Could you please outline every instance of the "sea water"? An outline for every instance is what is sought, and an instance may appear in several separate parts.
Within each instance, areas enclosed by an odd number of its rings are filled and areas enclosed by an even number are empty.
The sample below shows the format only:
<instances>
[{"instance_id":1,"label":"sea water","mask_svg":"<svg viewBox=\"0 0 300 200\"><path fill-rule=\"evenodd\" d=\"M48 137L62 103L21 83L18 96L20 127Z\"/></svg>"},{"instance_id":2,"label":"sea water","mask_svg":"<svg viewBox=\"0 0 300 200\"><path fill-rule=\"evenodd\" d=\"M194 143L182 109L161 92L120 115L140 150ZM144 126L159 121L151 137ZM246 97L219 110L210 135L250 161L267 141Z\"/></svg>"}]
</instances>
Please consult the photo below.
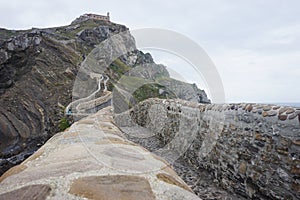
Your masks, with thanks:
<instances>
[{"instance_id":1,"label":"sea water","mask_svg":"<svg viewBox=\"0 0 300 200\"><path fill-rule=\"evenodd\" d=\"M300 102L298 103L291 102L287 103L273 103L271 104L281 105L279 106L284 106L293 107L300 108Z\"/></svg>"}]
</instances>

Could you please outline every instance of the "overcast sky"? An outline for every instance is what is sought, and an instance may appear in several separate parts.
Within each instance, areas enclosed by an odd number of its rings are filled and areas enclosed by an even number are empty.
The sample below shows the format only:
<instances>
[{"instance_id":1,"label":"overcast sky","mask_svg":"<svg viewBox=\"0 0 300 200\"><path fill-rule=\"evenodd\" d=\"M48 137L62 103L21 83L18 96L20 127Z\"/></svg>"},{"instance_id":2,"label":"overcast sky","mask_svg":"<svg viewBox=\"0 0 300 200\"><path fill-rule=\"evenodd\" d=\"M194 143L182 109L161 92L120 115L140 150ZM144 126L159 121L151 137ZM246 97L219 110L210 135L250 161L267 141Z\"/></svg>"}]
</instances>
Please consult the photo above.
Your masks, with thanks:
<instances>
[{"instance_id":1,"label":"overcast sky","mask_svg":"<svg viewBox=\"0 0 300 200\"><path fill-rule=\"evenodd\" d=\"M106 14L109 10L113 22L124 24L131 29L151 27L167 29L175 31L185 35L195 41L205 50L216 66L223 82L227 102L300 102L300 1L296 0L187 0L149 0L145 1L139 0L127 0L123 1L109 0L105 1L99 0L83 0L79 1L71 0L32 0L28 1L22 0L0 0L0 27L11 29L27 29L33 27L49 27L69 24L73 20L80 15L86 13ZM185 73L188 64L172 55L168 55L154 51L154 57L158 62L175 66L174 70L187 80L198 83L201 88L202 81L192 76L186 77ZM182 65L181 70L177 67Z\"/></svg>"}]
</instances>

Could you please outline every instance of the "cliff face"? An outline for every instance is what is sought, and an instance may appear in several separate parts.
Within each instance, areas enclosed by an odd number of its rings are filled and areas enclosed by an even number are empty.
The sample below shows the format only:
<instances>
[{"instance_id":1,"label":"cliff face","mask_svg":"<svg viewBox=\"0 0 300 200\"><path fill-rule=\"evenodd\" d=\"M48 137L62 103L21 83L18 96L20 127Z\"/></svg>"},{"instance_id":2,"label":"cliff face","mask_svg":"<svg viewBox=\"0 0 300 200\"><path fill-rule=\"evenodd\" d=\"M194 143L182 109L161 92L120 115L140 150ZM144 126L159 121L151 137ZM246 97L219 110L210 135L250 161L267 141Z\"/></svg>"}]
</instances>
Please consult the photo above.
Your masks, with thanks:
<instances>
[{"instance_id":1,"label":"cliff face","mask_svg":"<svg viewBox=\"0 0 300 200\"><path fill-rule=\"evenodd\" d=\"M109 34L114 34L128 29L124 26L102 21L87 20L63 27L44 29L34 29L26 31L18 31L0 30L1 41L0 50L0 130L1 174L10 167L21 161L30 155L50 137L55 133L61 131L59 127L64 115L64 108L72 99L72 90L74 82L79 66L83 59L95 45L107 38ZM103 32L104 25L108 32Z\"/></svg>"},{"instance_id":2,"label":"cliff face","mask_svg":"<svg viewBox=\"0 0 300 200\"><path fill-rule=\"evenodd\" d=\"M80 17L67 26L54 28L15 31L0 29L0 152L0 174L12 166L20 162L30 155L50 137L61 130L63 122L67 120L71 123L72 119L64 119L64 109L72 100L72 89L81 64L95 47L97 45L111 36L129 30L125 26L106 21L95 20L84 17ZM136 91L133 95L130 106L149 97L172 98L177 97L198 101L209 102L204 91L194 88L198 95L180 95L168 90L165 85L171 82L179 82L170 78L164 66L155 64L150 54L145 54L137 49L120 57L110 64L105 72L110 78L108 90L112 90L115 84L122 76L153 80L153 82ZM148 68L141 70L133 70L137 65L150 64ZM89 76L89 85L97 85L97 81ZM89 95L91 91L86 90L82 95ZM81 73L83 79L87 78L87 74ZM185 82L180 85L191 86ZM166 81L163 85L160 81Z\"/></svg>"},{"instance_id":3,"label":"cliff face","mask_svg":"<svg viewBox=\"0 0 300 200\"><path fill-rule=\"evenodd\" d=\"M16 157L9 160L1 160L9 165L19 162L18 160L31 154L33 150L47 139L51 135L58 131L58 125L59 121L62 116L60 105L63 105L70 101L70 91L72 88L72 80L75 77L76 69L81 57L72 50L60 42L46 34L34 32L32 33L23 33L5 41L1 45L1 49L4 57L1 61L0 72L1 91L0 108L0 116L1 158L9 158L20 153L19 157Z\"/></svg>"}]
</instances>

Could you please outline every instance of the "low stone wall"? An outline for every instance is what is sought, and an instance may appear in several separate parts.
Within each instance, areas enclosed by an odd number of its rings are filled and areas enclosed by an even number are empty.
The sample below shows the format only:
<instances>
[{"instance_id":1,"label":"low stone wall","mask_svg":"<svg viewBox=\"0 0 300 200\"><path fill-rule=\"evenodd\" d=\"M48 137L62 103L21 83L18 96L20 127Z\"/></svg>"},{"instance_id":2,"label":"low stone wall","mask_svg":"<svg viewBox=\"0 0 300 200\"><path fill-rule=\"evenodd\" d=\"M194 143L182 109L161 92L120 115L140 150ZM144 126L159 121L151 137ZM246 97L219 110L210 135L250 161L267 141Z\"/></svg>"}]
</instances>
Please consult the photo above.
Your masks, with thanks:
<instances>
[{"instance_id":1,"label":"low stone wall","mask_svg":"<svg viewBox=\"0 0 300 200\"><path fill-rule=\"evenodd\" d=\"M300 199L300 191L300 109L272 105L244 104L203 105L177 100L149 99L139 104L129 111L115 116L115 120L119 126L143 126L154 132L166 145L163 149L155 151L170 162L181 156L194 165L207 169L214 175L215 180L224 188L247 198L272 199ZM166 152L172 152L173 156L169 156Z\"/></svg>"},{"instance_id":2,"label":"low stone wall","mask_svg":"<svg viewBox=\"0 0 300 200\"><path fill-rule=\"evenodd\" d=\"M197 200L199 199L186 184L173 170L167 162L138 145L127 140L123 134L114 123L112 117L111 107L107 107L95 114L89 116L75 123L66 131L55 135L43 146L40 149L21 164L10 169L0 177L0 199L10 200L21 199L80 199L139 200L143 199L148 200L153 200L157 199L164 200L172 199L177 200Z\"/></svg>"},{"instance_id":3,"label":"low stone wall","mask_svg":"<svg viewBox=\"0 0 300 200\"><path fill-rule=\"evenodd\" d=\"M111 92L107 91L106 92L102 92L104 93L101 97L85 102L79 104L76 108L76 110L79 110L92 109L108 101L112 98L112 96Z\"/></svg>"}]
</instances>

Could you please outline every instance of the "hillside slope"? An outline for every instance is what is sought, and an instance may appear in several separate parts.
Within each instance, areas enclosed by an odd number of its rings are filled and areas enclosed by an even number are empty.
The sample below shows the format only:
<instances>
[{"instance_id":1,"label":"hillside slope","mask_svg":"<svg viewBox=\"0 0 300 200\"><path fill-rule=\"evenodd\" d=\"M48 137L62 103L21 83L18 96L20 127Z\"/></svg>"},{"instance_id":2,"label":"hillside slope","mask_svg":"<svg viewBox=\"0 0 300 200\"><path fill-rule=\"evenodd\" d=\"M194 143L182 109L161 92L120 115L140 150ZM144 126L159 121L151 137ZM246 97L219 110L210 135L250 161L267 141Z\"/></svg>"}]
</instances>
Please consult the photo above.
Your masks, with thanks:
<instances>
[{"instance_id":1,"label":"hillside slope","mask_svg":"<svg viewBox=\"0 0 300 200\"><path fill-rule=\"evenodd\" d=\"M73 120L64 116L64 110L74 97L73 86L82 62L86 59L95 46L111 36L129 30L125 26L102 20L96 20L81 16L67 26L43 29L32 29L19 31L0 29L0 175L14 165L19 163L30 155L50 137L65 128ZM150 54L145 54L137 49L111 62L105 73L110 77L109 90L113 90L115 83L129 77L129 84L138 79L148 79L153 81L134 91L130 104L134 104L150 97L171 98L177 97L188 100L209 103L205 92L194 86L172 79L164 66L155 64ZM169 92L167 85L186 87L192 87L193 94L182 95L174 90ZM137 65L150 64L147 69L133 70ZM97 86L96 80L88 76L89 84ZM90 91L86 90L82 95L88 95Z\"/></svg>"}]
</instances>

